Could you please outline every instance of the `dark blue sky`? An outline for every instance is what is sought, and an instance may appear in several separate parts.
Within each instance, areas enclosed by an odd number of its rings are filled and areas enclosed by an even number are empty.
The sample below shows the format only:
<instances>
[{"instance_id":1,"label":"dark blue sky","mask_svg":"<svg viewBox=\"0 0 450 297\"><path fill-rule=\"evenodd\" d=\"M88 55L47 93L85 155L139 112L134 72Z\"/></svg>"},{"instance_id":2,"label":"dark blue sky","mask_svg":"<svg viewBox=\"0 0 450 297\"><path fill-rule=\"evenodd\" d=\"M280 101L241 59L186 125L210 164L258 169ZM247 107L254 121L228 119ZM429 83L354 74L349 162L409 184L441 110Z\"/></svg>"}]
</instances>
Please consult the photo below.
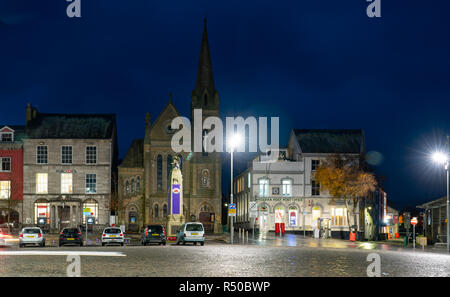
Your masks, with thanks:
<instances>
[{"instance_id":1,"label":"dark blue sky","mask_svg":"<svg viewBox=\"0 0 450 297\"><path fill-rule=\"evenodd\" d=\"M382 19L369 19L364 12L368 4L365 0L277 1L226 1L82 0L82 19L69 19L64 12L68 3L64 0L0 0L0 124L24 124L26 103L30 102L43 112L86 113L117 113L120 156L125 154L132 139L143 137L145 112L149 110L154 120L167 102L169 92L173 93L174 103L182 114L189 115L191 92L194 88L204 16L208 17L208 29L216 86L221 97L221 116L280 116L281 142L286 145L291 128L361 128L365 130L367 151L379 151L385 160L375 169L386 178L384 186L391 200L398 206L412 205L445 194L445 172L431 165L426 153L443 144L446 133L450 133L448 113L450 106L450 1L382 0ZM243 155L237 157L241 169L246 162ZM228 193L228 179L224 178L223 192Z\"/></svg>"}]
</instances>

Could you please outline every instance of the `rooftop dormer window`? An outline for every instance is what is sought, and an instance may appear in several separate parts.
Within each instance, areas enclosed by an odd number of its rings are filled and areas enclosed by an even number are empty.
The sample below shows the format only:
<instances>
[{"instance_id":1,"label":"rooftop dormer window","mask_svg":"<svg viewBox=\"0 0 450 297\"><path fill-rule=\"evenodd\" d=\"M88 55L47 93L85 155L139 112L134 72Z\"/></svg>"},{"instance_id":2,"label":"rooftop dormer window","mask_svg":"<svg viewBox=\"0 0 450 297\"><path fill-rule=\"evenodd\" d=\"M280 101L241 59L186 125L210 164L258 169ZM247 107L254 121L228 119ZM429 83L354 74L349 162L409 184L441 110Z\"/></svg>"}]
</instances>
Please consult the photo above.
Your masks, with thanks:
<instances>
[{"instance_id":1,"label":"rooftop dormer window","mask_svg":"<svg viewBox=\"0 0 450 297\"><path fill-rule=\"evenodd\" d=\"M0 134L0 141L3 142L13 142L13 133L11 132L3 132L1 133Z\"/></svg>"}]
</instances>

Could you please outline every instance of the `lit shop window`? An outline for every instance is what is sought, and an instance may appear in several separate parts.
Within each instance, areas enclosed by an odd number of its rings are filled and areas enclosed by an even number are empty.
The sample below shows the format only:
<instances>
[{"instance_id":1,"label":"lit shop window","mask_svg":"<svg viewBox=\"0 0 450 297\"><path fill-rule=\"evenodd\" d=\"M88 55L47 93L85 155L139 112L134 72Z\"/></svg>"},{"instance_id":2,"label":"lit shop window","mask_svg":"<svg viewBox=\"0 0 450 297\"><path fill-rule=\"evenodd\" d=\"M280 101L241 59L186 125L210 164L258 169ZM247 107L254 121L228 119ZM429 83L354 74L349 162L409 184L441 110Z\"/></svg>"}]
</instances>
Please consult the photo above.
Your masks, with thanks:
<instances>
[{"instance_id":1,"label":"lit shop window","mask_svg":"<svg viewBox=\"0 0 450 297\"><path fill-rule=\"evenodd\" d=\"M345 208L332 208L331 213L332 211L332 224L335 226L346 226L347 224L347 209Z\"/></svg>"},{"instance_id":2,"label":"lit shop window","mask_svg":"<svg viewBox=\"0 0 450 297\"><path fill-rule=\"evenodd\" d=\"M10 181L0 181L0 199L9 199L10 197Z\"/></svg>"},{"instance_id":3,"label":"lit shop window","mask_svg":"<svg viewBox=\"0 0 450 297\"><path fill-rule=\"evenodd\" d=\"M37 156L36 154L37 158L36 160L37 164L47 164L48 162L48 147L46 146L37 146L37 151L36 149Z\"/></svg>"},{"instance_id":4,"label":"lit shop window","mask_svg":"<svg viewBox=\"0 0 450 297\"><path fill-rule=\"evenodd\" d=\"M267 197L269 194L269 180L267 179L260 179L259 182L259 196L262 197Z\"/></svg>"},{"instance_id":5,"label":"lit shop window","mask_svg":"<svg viewBox=\"0 0 450 297\"><path fill-rule=\"evenodd\" d=\"M10 172L11 170L11 158L9 157L2 157L4 158L0 158L0 164L1 162L0 171L3 172Z\"/></svg>"},{"instance_id":6,"label":"lit shop window","mask_svg":"<svg viewBox=\"0 0 450 297\"><path fill-rule=\"evenodd\" d=\"M292 226L297 226L298 216L298 212L297 207L293 206L292 206L290 207L289 208L289 225Z\"/></svg>"},{"instance_id":7,"label":"lit shop window","mask_svg":"<svg viewBox=\"0 0 450 297\"><path fill-rule=\"evenodd\" d=\"M313 220L317 220L319 219L321 215L321 211L320 207L316 206L314 208L313 206L312 212L312 216Z\"/></svg>"},{"instance_id":8,"label":"lit shop window","mask_svg":"<svg viewBox=\"0 0 450 297\"><path fill-rule=\"evenodd\" d=\"M277 223L284 222L284 215L285 211L283 206L277 206L275 209L275 222Z\"/></svg>"},{"instance_id":9,"label":"lit shop window","mask_svg":"<svg viewBox=\"0 0 450 297\"><path fill-rule=\"evenodd\" d=\"M36 176L36 193L39 194L47 194L48 192L48 174L46 173L37 173Z\"/></svg>"},{"instance_id":10,"label":"lit shop window","mask_svg":"<svg viewBox=\"0 0 450 297\"><path fill-rule=\"evenodd\" d=\"M94 217L96 222L98 221L98 203L96 200L92 199L87 199L83 204L83 209L89 208L90 210L90 215ZM83 223L86 223L85 218L86 220L86 216L83 215Z\"/></svg>"},{"instance_id":11,"label":"lit shop window","mask_svg":"<svg viewBox=\"0 0 450 297\"><path fill-rule=\"evenodd\" d=\"M97 192L96 189L96 174L86 174L86 193L90 194L94 194Z\"/></svg>"},{"instance_id":12,"label":"lit shop window","mask_svg":"<svg viewBox=\"0 0 450 297\"><path fill-rule=\"evenodd\" d=\"M72 185L72 174L70 173L62 173L61 176L61 193L64 194L70 194L73 192Z\"/></svg>"},{"instance_id":13,"label":"lit shop window","mask_svg":"<svg viewBox=\"0 0 450 297\"><path fill-rule=\"evenodd\" d=\"M38 218L47 218L47 220L50 216L49 208L49 204L46 202L36 202L35 205L35 213L34 220L36 225L38 222ZM38 200L41 201L46 201L44 200Z\"/></svg>"},{"instance_id":14,"label":"lit shop window","mask_svg":"<svg viewBox=\"0 0 450 297\"><path fill-rule=\"evenodd\" d=\"M62 164L72 164L72 146L62 146L61 151L61 160Z\"/></svg>"},{"instance_id":15,"label":"lit shop window","mask_svg":"<svg viewBox=\"0 0 450 297\"><path fill-rule=\"evenodd\" d=\"M97 147L95 146L87 146L86 149L86 164L96 164L97 162Z\"/></svg>"},{"instance_id":16,"label":"lit shop window","mask_svg":"<svg viewBox=\"0 0 450 297\"><path fill-rule=\"evenodd\" d=\"M288 196L288 197L292 196L292 180L288 179L284 179L283 181L282 179L282 195L284 196Z\"/></svg>"}]
</instances>

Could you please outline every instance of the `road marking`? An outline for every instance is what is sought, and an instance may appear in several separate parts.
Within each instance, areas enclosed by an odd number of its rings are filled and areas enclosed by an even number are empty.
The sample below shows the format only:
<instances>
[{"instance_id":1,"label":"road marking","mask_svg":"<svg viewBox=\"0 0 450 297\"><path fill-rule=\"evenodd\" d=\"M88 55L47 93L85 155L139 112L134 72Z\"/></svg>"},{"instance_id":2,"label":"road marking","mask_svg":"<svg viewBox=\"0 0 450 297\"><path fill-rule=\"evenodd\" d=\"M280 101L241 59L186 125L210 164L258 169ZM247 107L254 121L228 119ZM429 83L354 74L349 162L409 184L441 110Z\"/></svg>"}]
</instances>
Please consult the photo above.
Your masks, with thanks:
<instances>
[{"instance_id":1,"label":"road marking","mask_svg":"<svg viewBox=\"0 0 450 297\"><path fill-rule=\"evenodd\" d=\"M38 255L57 256L77 255L82 256L107 256L111 257L118 256L127 256L121 252L106 252L84 251L0 251L0 256L34 256Z\"/></svg>"}]
</instances>

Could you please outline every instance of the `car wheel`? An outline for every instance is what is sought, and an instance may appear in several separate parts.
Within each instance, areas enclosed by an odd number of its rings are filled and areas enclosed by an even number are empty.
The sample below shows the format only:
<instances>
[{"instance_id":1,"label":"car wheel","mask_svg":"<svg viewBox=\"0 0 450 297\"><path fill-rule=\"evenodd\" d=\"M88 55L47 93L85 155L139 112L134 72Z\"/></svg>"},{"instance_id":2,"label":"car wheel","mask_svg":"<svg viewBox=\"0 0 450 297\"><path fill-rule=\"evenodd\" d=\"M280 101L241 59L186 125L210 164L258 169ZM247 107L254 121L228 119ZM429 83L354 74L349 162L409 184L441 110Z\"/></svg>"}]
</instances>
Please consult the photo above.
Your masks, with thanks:
<instances>
[{"instance_id":1,"label":"car wheel","mask_svg":"<svg viewBox=\"0 0 450 297\"><path fill-rule=\"evenodd\" d=\"M177 239L176 244L177 245L181 244L180 243Z\"/></svg>"},{"instance_id":2,"label":"car wheel","mask_svg":"<svg viewBox=\"0 0 450 297\"><path fill-rule=\"evenodd\" d=\"M121 242L121 246L124 246L124 244L125 243Z\"/></svg>"},{"instance_id":3,"label":"car wheel","mask_svg":"<svg viewBox=\"0 0 450 297\"><path fill-rule=\"evenodd\" d=\"M59 247L60 247L64 244L61 243L59 243Z\"/></svg>"},{"instance_id":4,"label":"car wheel","mask_svg":"<svg viewBox=\"0 0 450 297\"><path fill-rule=\"evenodd\" d=\"M102 242L102 246L105 246L105 243Z\"/></svg>"},{"instance_id":5,"label":"car wheel","mask_svg":"<svg viewBox=\"0 0 450 297\"><path fill-rule=\"evenodd\" d=\"M82 241L80 244L80 247L84 246L83 245Z\"/></svg>"},{"instance_id":6,"label":"car wheel","mask_svg":"<svg viewBox=\"0 0 450 297\"><path fill-rule=\"evenodd\" d=\"M19 244L19 247L22 248L23 246L23 244Z\"/></svg>"},{"instance_id":7,"label":"car wheel","mask_svg":"<svg viewBox=\"0 0 450 297\"><path fill-rule=\"evenodd\" d=\"M197 242L194 242L194 245L197 245Z\"/></svg>"},{"instance_id":8,"label":"car wheel","mask_svg":"<svg viewBox=\"0 0 450 297\"><path fill-rule=\"evenodd\" d=\"M165 240L163 243L164 247L166 244Z\"/></svg>"},{"instance_id":9,"label":"car wheel","mask_svg":"<svg viewBox=\"0 0 450 297\"><path fill-rule=\"evenodd\" d=\"M182 243L184 245L187 243L183 240Z\"/></svg>"},{"instance_id":10,"label":"car wheel","mask_svg":"<svg viewBox=\"0 0 450 297\"><path fill-rule=\"evenodd\" d=\"M204 246L204 242L201 242L201 246Z\"/></svg>"}]
</instances>

